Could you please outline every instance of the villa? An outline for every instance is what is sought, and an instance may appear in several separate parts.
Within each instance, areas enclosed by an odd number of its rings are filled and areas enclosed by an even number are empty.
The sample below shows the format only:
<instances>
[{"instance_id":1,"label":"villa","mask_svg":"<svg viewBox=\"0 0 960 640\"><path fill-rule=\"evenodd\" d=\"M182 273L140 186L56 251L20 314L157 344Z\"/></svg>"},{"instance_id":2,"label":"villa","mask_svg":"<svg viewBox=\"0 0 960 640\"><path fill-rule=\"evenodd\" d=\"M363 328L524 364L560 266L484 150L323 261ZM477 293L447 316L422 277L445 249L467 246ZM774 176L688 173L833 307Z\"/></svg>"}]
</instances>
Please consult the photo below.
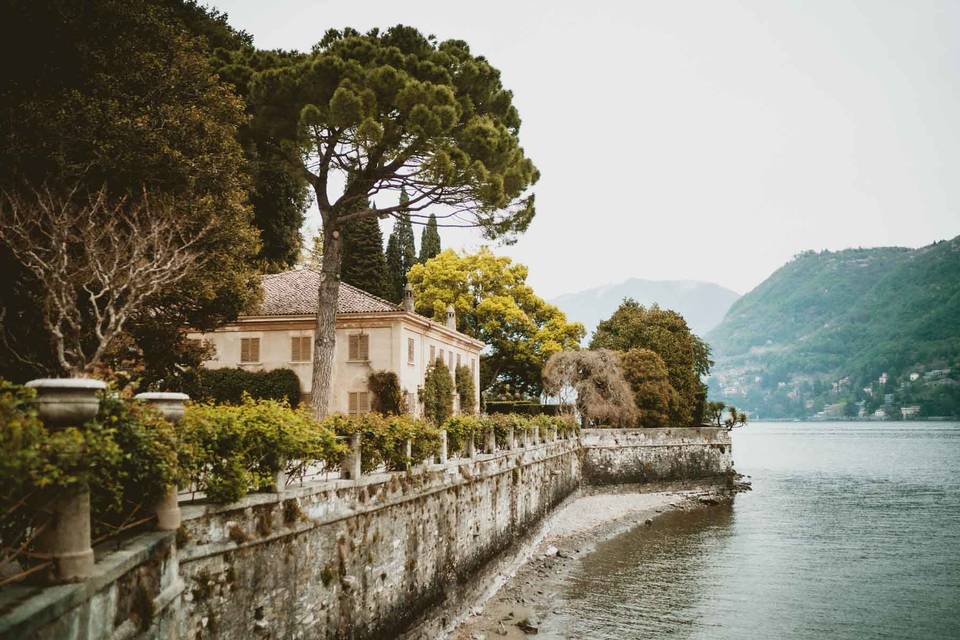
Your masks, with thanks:
<instances>
[{"instance_id":1,"label":"villa","mask_svg":"<svg viewBox=\"0 0 960 640\"><path fill-rule=\"evenodd\" d=\"M332 412L355 414L368 412L372 402L366 379L371 372L384 370L396 373L409 410L415 416L423 415L418 392L422 387L429 364L440 358L452 372L459 366L466 366L472 374L477 395L474 406L479 406L479 360L484 344L456 330L456 321L453 308L449 307L443 325L414 312L413 292L408 288L403 305L397 305L342 282L337 302L335 362L329 407ZM258 309L210 333L191 333L189 339L202 339L214 347L216 353L203 365L209 368L236 367L252 370L292 369L298 375L303 395L309 394L312 381L313 336L318 298L319 272L307 269L300 269L262 276L263 299Z\"/></svg>"}]
</instances>

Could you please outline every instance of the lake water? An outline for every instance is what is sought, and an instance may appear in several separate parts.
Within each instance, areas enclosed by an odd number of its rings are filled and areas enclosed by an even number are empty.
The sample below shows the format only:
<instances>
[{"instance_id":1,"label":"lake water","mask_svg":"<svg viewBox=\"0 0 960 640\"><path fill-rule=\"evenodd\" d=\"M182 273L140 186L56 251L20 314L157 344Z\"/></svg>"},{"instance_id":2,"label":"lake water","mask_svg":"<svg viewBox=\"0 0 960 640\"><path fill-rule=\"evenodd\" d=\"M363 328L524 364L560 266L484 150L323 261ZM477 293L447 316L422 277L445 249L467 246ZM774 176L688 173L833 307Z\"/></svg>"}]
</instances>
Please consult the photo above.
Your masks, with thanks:
<instances>
[{"instance_id":1,"label":"lake water","mask_svg":"<svg viewBox=\"0 0 960 640\"><path fill-rule=\"evenodd\" d=\"M920 639L960 638L960 423L756 423L734 433L734 458L738 471L751 476L754 491L738 495L733 506L665 515L651 527L642 527L599 545L569 581L560 610L565 613L545 631L547 636L598 639L668 638L727 639L759 638Z\"/></svg>"}]
</instances>

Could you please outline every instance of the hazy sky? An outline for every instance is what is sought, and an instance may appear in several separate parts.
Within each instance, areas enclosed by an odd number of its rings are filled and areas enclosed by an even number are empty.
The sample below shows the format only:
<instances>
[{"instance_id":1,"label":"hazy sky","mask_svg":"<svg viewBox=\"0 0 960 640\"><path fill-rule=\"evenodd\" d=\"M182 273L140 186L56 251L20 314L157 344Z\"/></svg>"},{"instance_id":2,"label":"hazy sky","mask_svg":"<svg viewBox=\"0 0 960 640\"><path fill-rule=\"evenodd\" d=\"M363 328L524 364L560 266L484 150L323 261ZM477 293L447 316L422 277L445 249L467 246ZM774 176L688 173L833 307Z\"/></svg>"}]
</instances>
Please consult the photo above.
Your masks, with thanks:
<instances>
[{"instance_id":1,"label":"hazy sky","mask_svg":"<svg viewBox=\"0 0 960 640\"><path fill-rule=\"evenodd\" d=\"M657 2L392 1L216 0L211 4L228 13L232 24L253 34L257 47L309 50L328 28L412 25L441 39L462 38L499 68L522 116L521 142L543 175L536 187L538 215L528 232L516 245L497 249L530 266L530 283L546 297L629 278L711 280L744 294L800 250L889 245L919 246L960 233L960 2L911 0L755 2L662 0ZM444 245L470 249L481 244L477 233L443 230Z\"/></svg>"}]
</instances>

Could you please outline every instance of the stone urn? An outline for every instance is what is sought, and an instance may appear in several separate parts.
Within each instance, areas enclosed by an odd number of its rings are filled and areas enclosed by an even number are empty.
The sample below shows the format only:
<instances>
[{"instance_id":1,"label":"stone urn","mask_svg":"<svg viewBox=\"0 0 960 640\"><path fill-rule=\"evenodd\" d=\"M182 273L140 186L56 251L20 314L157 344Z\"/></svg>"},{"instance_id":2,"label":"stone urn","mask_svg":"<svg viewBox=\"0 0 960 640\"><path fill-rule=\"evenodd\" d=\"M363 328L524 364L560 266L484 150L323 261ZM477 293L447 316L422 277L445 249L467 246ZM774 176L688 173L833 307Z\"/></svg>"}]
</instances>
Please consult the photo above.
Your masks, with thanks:
<instances>
[{"instance_id":1,"label":"stone urn","mask_svg":"<svg viewBox=\"0 0 960 640\"><path fill-rule=\"evenodd\" d=\"M54 563L50 578L54 582L64 582L81 580L93 575L95 561L91 543L90 504L89 490L80 489L58 495L51 506L52 519L37 540L38 551L48 555ZM81 427L96 416L99 410L99 392L107 387L103 381L86 378L34 379L25 385L36 390L35 405L39 416L47 428L53 431L71 427Z\"/></svg>"},{"instance_id":2,"label":"stone urn","mask_svg":"<svg viewBox=\"0 0 960 640\"><path fill-rule=\"evenodd\" d=\"M169 392L145 392L134 395L134 398L147 404L160 412L165 419L175 424L183 417L185 410L185 403L190 399L188 395L183 393Z\"/></svg>"},{"instance_id":3,"label":"stone urn","mask_svg":"<svg viewBox=\"0 0 960 640\"><path fill-rule=\"evenodd\" d=\"M36 395L34 402L40 417L48 428L54 430L72 426L79 427L95 417L99 410L99 400L98 393L106 388L106 384L98 380L87 378L46 378L33 380L26 383L27 387L35 389Z\"/></svg>"},{"instance_id":4,"label":"stone urn","mask_svg":"<svg viewBox=\"0 0 960 640\"><path fill-rule=\"evenodd\" d=\"M185 411L185 403L190 399L187 394L172 392L146 392L135 395L135 399L143 402L158 411L169 422L176 424L183 418ZM158 530L175 531L180 527L182 520L182 513L179 507L178 494L178 487L169 485L164 495L155 506L157 518L157 526Z\"/></svg>"}]
</instances>

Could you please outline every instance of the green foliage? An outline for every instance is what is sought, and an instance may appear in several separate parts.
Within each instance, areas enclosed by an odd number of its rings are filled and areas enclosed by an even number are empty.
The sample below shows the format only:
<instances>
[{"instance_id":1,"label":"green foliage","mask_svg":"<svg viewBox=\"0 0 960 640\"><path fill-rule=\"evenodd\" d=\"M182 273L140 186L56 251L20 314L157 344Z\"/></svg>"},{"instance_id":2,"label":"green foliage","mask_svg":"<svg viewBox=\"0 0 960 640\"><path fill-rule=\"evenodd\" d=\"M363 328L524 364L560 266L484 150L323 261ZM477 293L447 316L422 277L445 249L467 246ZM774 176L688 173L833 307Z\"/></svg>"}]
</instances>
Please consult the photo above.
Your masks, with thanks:
<instances>
[{"instance_id":1,"label":"green foliage","mask_svg":"<svg viewBox=\"0 0 960 640\"><path fill-rule=\"evenodd\" d=\"M622 427L631 428L637 426L638 416L633 390L624 378L617 352L604 349L559 352L551 356L544 368L543 377L545 391L567 403L571 399L565 397L572 390L575 394L576 406L586 425L597 427Z\"/></svg>"},{"instance_id":2,"label":"green foliage","mask_svg":"<svg viewBox=\"0 0 960 640\"><path fill-rule=\"evenodd\" d=\"M371 472L383 464L387 471L405 470L435 454L439 451L439 428L406 415L384 416L377 413L369 413L359 416L348 416L337 415L327 418L323 423L340 435L348 436L358 432L361 436L361 464L363 473ZM406 457L406 444L409 439L412 443L410 459Z\"/></svg>"},{"instance_id":3,"label":"green foliage","mask_svg":"<svg viewBox=\"0 0 960 640\"><path fill-rule=\"evenodd\" d=\"M238 367L234 368L206 369L200 368L194 370L191 379L185 382L183 389L193 399L199 402L240 404L245 394L254 399L271 399L285 402L291 406L299 405L301 397L300 380L292 369L283 368L266 371L249 371Z\"/></svg>"},{"instance_id":4,"label":"green foliage","mask_svg":"<svg viewBox=\"0 0 960 640\"><path fill-rule=\"evenodd\" d=\"M395 216L394 226L389 238L385 256L387 273L388 289L389 296L384 296L396 303L402 302L404 290L407 283L407 272L417 262L413 228L410 218L403 208ZM409 200L406 191L402 191L400 197L400 206L405 207Z\"/></svg>"},{"instance_id":5,"label":"green foliage","mask_svg":"<svg viewBox=\"0 0 960 640\"><path fill-rule=\"evenodd\" d=\"M248 186L244 154L236 138L245 118L242 102L213 73L200 40L185 31L165 9L145 0L99 0L81 3L57 1L4 3L0 9L0 56L19 62L6 66L0 96L0 187L11 192L45 184L55 189L80 182L79 199L105 185L110 194L139 196L146 188L157 202L175 202L183 231L188 234L210 227L202 240L202 251L213 258L206 268L149 299L150 312L131 319L129 330L148 365L148 377L162 377L166 372L154 372L154 363L170 357L170 345L145 343L152 326L208 328L239 313L256 299L259 290L252 266L259 244L246 202ZM10 263L8 252L0 248L0 295L7 313L4 322L17 330L13 341L41 364L33 367L10 358L0 358L0 374L24 380L47 368L51 355L36 317L33 294L41 285ZM19 47L23 42L31 43L29 56Z\"/></svg>"},{"instance_id":6,"label":"green foliage","mask_svg":"<svg viewBox=\"0 0 960 640\"><path fill-rule=\"evenodd\" d=\"M292 409L284 403L273 400L253 400L247 397L238 405L190 404L177 428L181 445L179 458L182 472L198 491L205 493L210 500L217 502L232 502L250 492L270 488L275 482L277 473L282 472L292 476L300 474L308 466L322 461L329 468L337 468L346 452L346 447L338 441L328 425L317 423L307 411Z\"/></svg>"},{"instance_id":7,"label":"green foliage","mask_svg":"<svg viewBox=\"0 0 960 640\"><path fill-rule=\"evenodd\" d=\"M528 395L538 396L542 388L541 371L549 356L560 351L578 349L585 330L581 324L568 322L562 311L538 297L526 282L528 271L524 265L514 264L510 258L497 256L484 246L478 253L461 255L448 249L426 263L413 266L408 274L420 314L442 318L448 305L453 303L457 316L457 326L459 330L484 342L490 350L481 357L480 390L495 390L507 387Z\"/></svg>"},{"instance_id":8,"label":"green foliage","mask_svg":"<svg viewBox=\"0 0 960 640\"><path fill-rule=\"evenodd\" d=\"M892 379L907 385L909 372L950 367L960 362L960 237L913 250L902 248L853 249L835 252L805 252L792 260L732 306L724 322L708 335L718 354L718 371L747 371L742 376L747 397L737 401L768 417L806 417L826 404L849 401L876 401L858 392L865 386L871 386L884 371ZM931 396L943 397L943 390L930 385L926 391L892 388L881 393L896 392L898 401L927 396L945 413L927 415L960 415L960 403L942 403ZM831 383L848 377L846 388L832 392ZM806 386L804 382L826 382L826 386Z\"/></svg>"},{"instance_id":9,"label":"green foliage","mask_svg":"<svg viewBox=\"0 0 960 640\"><path fill-rule=\"evenodd\" d=\"M468 414L474 413L476 409L476 390L472 373L468 367L462 365L455 368L455 382L456 390L460 403L459 407L461 413Z\"/></svg>"},{"instance_id":10,"label":"green foliage","mask_svg":"<svg viewBox=\"0 0 960 640\"><path fill-rule=\"evenodd\" d=\"M376 371L368 374L368 387L373 394L372 411L386 415L400 415L406 413L407 409L405 400L396 373L389 371Z\"/></svg>"},{"instance_id":11,"label":"green foliage","mask_svg":"<svg viewBox=\"0 0 960 640\"><path fill-rule=\"evenodd\" d=\"M438 223L435 214L431 214L426 225L424 227L421 236L421 247L418 262L423 263L438 255L441 251L441 242L438 227Z\"/></svg>"},{"instance_id":12,"label":"green foliage","mask_svg":"<svg viewBox=\"0 0 960 640\"><path fill-rule=\"evenodd\" d=\"M465 42L456 39L439 43L410 27L399 25L382 32L376 28L363 35L354 29L330 30L310 54L287 65L257 73L251 81L251 94L257 114L253 124L285 151L289 169L305 178L313 189L324 232L325 255L318 306L317 345L325 353L317 355L311 401L318 415L325 415L332 381L332 352L335 346L334 310L342 255L340 232L345 222L364 216L394 215L402 218L436 205L456 208L460 222L480 228L486 237L512 240L527 228L535 214L534 197L529 191L540 175L519 144L520 117L512 103L512 94L501 86L499 73L483 56L474 56ZM410 200L379 210L359 210L363 202L382 190L408 192Z\"/></svg>"},{"instance_id":13,"label":"green foliage","mask_svg":"<svg viewBox=\"0 0 960 640\"><path fill-rule=\"evenodd\" d=\"M635 348L621 354L620 363L624 378L633 390L635 403L638 411L638 422L640 427L669 427L671 414L676 412L675 405L679 400L677 392L670 383L668 371L663 359L656 353L649 349Z\"/></svg>"},{"instance_id":14,"label":"green foliage","mask_svg":"<svg viewBox=\"0 0 960 640\"><path fill-rule=\"evenodd\" d=\"M705 415L706 420L718 427L723 427L723 412L726 407L725 403L721 401L712 401L707 403Z\"/></svg>"},{"instance_id":15,"label":"green foliage","mask_svg":"<svg viewBox=\"0 0 960 640\"><path fill-rule=\"evenodd\" d=\"M157 412L136 401L125 400L114 394L107 394L101 401L97 423L109 434L121 453L114 464L99 468L96 479L90 482L92 511L95 515L94 537L118 528L124 523L152 515L153 508L169 486L176 486L184 482L178 463L178 439L174 427Z\"/></svg>"},{"instance_id":16,"label":"green foliage","mask_svg":"<svg viewBox=\"0 0 960 640\"><path fill-rule=\"evenodd\" d=\"M438 358L428 369L426 375L420 398L424 406L424 413L428 420L436 424L443 424L453 413L453 401L454 385L449 368Z\"/></svg>"},{"instance_id":17,"label":"green foliage","mask_svg":"<svg viewBox=\"0 0 960 640\"><path fill-rule=\"evenodd\" d=\"M678 395L678 400L670 408L671 423L678 425L687 425L701 422L705 398L700 378L708 374L712 364L709 345L692 333L681 315L673 311L662 309L655 304L648 309L631 299L626 299L610 318L599 323L590 343L591 349L603 348L625 352L635 348L647 349L656 353L665 362L670 384Z\"/></svg>"},{"instance_id":18,"label":"green foliage","mask_svg":"<svg viewBox=\"0 0 960 640\"><path fill-rule=\"evenodd\" d=\"M466 451L467 443L472 437L476 445L477 439L482 437L486 427L485 421L480 416L466 415L451 416L442 424L447 433L448 452L458 452L462 453Z\"/></svg>"},{"instance_id":19,"label":"green foliage","mask_svg":"<svg viewBox=\"0 0 960 640\"><path fill-rule=\"evenodd\" d=\"M485 412L492 415L501 414L518 414L532 416L540 415L555 416L559 415L564 405L556 404L542 404L536 401L522 400L518 401L496 400L485 400L483 408Z\"/></svg>"},{"instance_id":20,"label":"green foliage","mask_svg":"<svg viewBox=\"0 0 960 640\"><path fill-rule=\"evenodd\" d=\"M342 281L359 288L376 296L385 297L392 293L388 284L387 266L383 251L383 241L378 219L374 217L362 217L345 223L342 231L343 249L341 272Z\"/></svg>"}]
</instances>

